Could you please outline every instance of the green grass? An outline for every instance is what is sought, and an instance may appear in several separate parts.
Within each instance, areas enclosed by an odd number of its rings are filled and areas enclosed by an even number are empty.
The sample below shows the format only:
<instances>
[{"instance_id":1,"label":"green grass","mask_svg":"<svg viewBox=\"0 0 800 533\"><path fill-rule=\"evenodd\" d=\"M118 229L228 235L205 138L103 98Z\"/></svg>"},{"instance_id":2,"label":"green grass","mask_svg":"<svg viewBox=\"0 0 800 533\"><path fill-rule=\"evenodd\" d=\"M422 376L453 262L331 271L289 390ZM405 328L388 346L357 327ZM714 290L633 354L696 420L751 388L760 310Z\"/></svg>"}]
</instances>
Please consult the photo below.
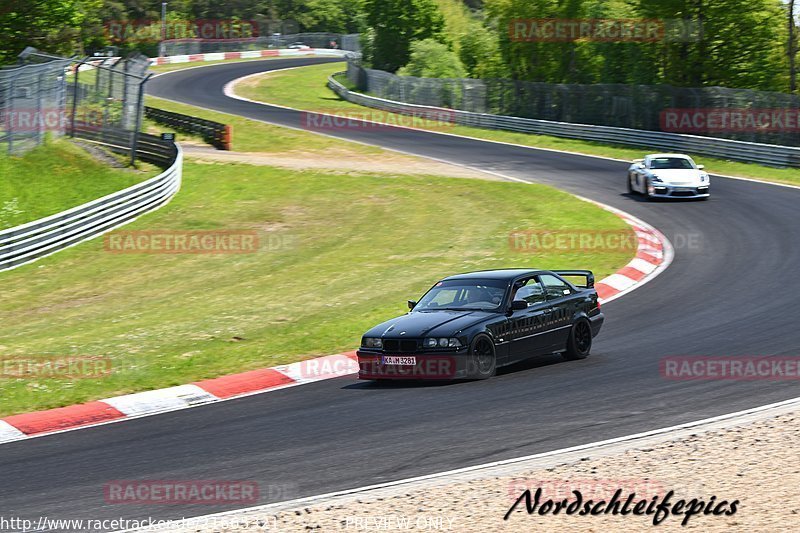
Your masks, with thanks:
<instances>
[{"instance_id":1,"label":"green grass","mask_svg":"<svg viewBox=\"0 0 800 533\"><path fill-rule=\"evenodd\" d=\"M325 64L266 74L258 84L240 85L236 88L237 94L253 99L311 111L347 114L353 116L359 114L397 118L392 114L369 109L340 99L326 87L327 76L344 69L341 64ZM639 148L612 145L594 142L539 135L482 129L471 127L447 125L436 125L428 129L483 139L518 144L526 146L559 150L628 160L639 158L649 151L663 151L644 146ZM693 155L694 159L705 166L710 173L746 177L781 183L800 184L800 173L797 169L785 168L776 168Z\"/></svg>"},{"instance_id":2,"label":"green grass","mask_svg":"<svg viewBox=\"0 0 800 533\"><path fill-rule=\"evenodd\" d=\"M546 186L451 178L325 174L244 165L186 163L181 192L167 206L126 226L124 230L256 229L263 238L261 252L241 255L182 255L114 254L105 251L100 238L4 274L0 281L0 352L4 357L46 355L108 356L112 360L113 374L101 379L0 379L0 415L59 406L141 390L153 389L355 348L364 329L404 311L406 299L419 297L437 278L460 271L510 266L593 268L601 278L629 260L631 253L544 253L534 256L509 249L509 232L516 229L626 229L620 218Z\"/></svg>"},{"instance_id":3,"label":"green grass","mask_svg":"<svg viewBox=\"0 0 800 533\"><path fill-rule=\"evenodd\" d=\"M0 230L11 227L56 213L123 189L157 174L149 165L142 171L111 168L68 140L51 140L20 157L16 157L0 154L0 207Z\"/></svg>"}]
</instances>

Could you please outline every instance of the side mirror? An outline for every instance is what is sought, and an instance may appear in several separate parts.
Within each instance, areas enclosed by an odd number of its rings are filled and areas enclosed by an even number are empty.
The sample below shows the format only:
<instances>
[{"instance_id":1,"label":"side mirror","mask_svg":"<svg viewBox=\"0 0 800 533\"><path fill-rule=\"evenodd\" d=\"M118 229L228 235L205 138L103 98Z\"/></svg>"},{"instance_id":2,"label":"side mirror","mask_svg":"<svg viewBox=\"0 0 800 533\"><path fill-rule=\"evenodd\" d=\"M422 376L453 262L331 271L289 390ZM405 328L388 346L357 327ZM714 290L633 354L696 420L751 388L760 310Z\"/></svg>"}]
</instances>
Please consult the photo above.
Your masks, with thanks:
<instances>
[{"instance_id":1,"label":"side mirror","mask_svg":"<svg viewBox=\"0 0 800 533\"><path fill-rule=\"evenodd\" d=\"M703 170L705 168L704 165L699 165L697 166L699 170Z\"/></svg>"},{"instance_id":2,"label":"side mirror","mask_svg":"<svg viewBox=\"0 0 800 533\"><path fill-rule=\"evenodd\" d=\"M521 310L527 309L528 305L528 302L524 300L513 300L512 303L511 307L512 311Z\"/></svg>"},{"instance_id":3,"label":"side mirror","mask_svg":"<svg viewBox=\"0 0 800 533\"><path fill-rule=\"evenodd\" d=\"M417 304L417 302L413 300L408 300L407 303L409 310L413 310L413 309Z\"/></svg>"}]
</instances>

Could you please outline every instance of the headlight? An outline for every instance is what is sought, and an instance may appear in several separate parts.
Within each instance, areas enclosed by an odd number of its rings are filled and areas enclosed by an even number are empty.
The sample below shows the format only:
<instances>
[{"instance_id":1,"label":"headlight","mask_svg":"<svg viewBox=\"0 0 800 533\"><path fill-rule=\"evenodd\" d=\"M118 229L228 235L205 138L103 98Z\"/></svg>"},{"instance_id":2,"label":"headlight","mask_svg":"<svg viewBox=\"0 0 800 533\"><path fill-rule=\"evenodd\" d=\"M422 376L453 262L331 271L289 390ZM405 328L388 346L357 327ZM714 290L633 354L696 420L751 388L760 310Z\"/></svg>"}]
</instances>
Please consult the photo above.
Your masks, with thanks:
<instances>
[{"instance_id":1,"label":"headlight","mask_svg":"<svg viewBox=\"0 0 800 533\"><path fill-rule=\"evenodd\" d=\"M657 182L662 182L662 181L659 177L655 175L651 175L652 181Z\"/></svg>"},{"instance_id":2,"label":"headlight","mask_svg":"<svg viewBox=\"0 0 800 533\"><path fill-rule=\"evenodd\" d=\"M705 182L708 181L708 175L704 173L700 175L701 181L701 182Z\"/></svg>"},{"instance_id":3,"label":"headlight","mask_svg":"<svg viewBox=\"0 0 800 533\"><path fill-rule=\"evenodd\" d=\"M423 343L424 347L429 348L433 348L437 347L444 348L457 348L462 346L461 342L456 338L426 338Z\"/></svg>"},{"instance_id":4,"label":"headlight","mask_svg":"<svg viewBox=\"0 0 800 533\"><path fill-rule=\"evenodd\" d=\"M364 337L362 340L362 346L368 348L382 348L382 338L372 338Z\"/></svg>"}]
</instances>

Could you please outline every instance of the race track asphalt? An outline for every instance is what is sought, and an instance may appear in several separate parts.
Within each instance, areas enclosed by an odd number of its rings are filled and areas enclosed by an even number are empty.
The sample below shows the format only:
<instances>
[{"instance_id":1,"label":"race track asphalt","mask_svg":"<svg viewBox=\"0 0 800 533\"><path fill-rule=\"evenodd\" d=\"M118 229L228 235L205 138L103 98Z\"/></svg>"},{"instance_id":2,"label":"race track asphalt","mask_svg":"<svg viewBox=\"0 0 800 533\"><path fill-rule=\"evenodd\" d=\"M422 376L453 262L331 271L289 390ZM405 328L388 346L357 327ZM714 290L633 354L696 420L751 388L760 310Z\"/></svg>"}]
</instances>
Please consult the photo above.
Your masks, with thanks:
<instances>
[{"instance_id":1,"label":"race track asphalt","mask_svg":"<svg viewBox=\"0 0 800 533\"><path fill-rule=\"evenodd\" d=\"M254 480L261 484L261 503L291 499L531 454L701 419L798 396L798 381L670 381L659 375L659 359L675 355L799 355L800 331L796 323L800 289L794 278L800 264L800 232L796 231L800 190L713 177L713 197L707 202L645 202L625 194L626 163L434 134L416 130L353 128L327 133L554 186L618 207L654 225L676 244L675 262L662 275L634 292L604 306L607 321L589 359L570 363L550 356L503 371L492 380L441 385L374 385L346 377L166 414L2 445L0 451L0 516L12 517L165 519L228 510L234 506L107 505L102 488L111 480ZM221 90L228 81L259 71L318 63L321 59L289 59L223 64L165 74L149 82L148 94L292 127L301 127L303 120L298 112L226 98Z\"/></svg>"}]
</instances>

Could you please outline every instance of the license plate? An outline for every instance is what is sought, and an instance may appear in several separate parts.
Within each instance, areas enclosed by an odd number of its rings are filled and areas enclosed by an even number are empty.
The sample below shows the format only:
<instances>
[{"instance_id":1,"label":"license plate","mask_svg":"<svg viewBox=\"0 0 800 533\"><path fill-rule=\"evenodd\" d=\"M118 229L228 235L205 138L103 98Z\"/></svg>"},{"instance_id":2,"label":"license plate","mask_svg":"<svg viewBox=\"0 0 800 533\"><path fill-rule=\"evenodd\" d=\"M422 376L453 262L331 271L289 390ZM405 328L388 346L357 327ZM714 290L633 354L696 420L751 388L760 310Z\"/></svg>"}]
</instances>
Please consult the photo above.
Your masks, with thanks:
<instances>
[{"instance_id":1,"label":"license plate","mask_svg":"<svg viewBox=\"0 0 800 533\"><path fill-rule=\"evenodd\" d=\"M416 358L413 356L383 356L382 361L383 365L391 365L412 366L416 365Z\"/></svg>"}]
</instances>

